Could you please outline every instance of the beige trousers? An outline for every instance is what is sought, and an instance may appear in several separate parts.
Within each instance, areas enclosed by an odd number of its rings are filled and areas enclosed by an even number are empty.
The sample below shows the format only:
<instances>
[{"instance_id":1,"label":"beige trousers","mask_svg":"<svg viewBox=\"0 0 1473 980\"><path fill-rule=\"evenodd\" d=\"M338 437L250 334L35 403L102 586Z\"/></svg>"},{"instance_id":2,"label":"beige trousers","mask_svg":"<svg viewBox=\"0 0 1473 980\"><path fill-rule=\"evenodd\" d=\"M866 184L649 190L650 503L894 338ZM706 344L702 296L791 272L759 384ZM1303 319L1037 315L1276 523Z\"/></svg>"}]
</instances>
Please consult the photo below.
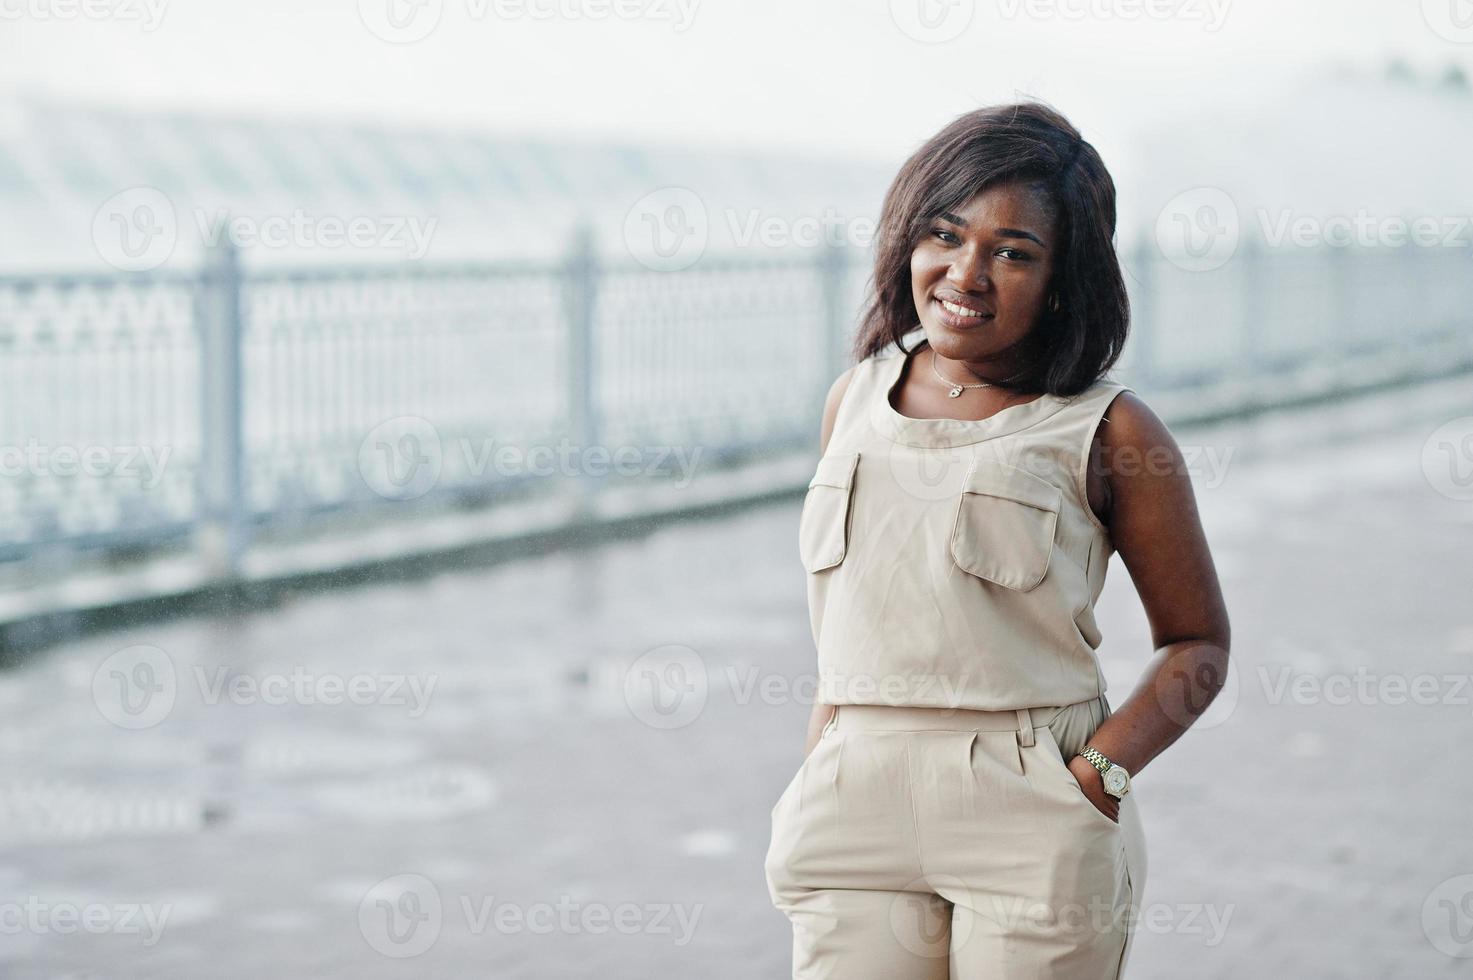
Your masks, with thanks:
<instances>
[{"instance_id":1,"label":"beige trousers","mask_svg":"<svg viewBox=\"0 0 1473 980\"><path fill-rule=\"evenodd\" d=\"M1121 975L1139 914L1137 900L1145 881L1145 844L1133 795L1122 799L1119 824L1093 806L1066 765L1111 711L1103 696L1075 704L1007 712L869 705L842 705L773 808L766 874L772 901L793 923L793 978L840 978L844 980L1111 980Z\"/></svg>"}]
</instances>

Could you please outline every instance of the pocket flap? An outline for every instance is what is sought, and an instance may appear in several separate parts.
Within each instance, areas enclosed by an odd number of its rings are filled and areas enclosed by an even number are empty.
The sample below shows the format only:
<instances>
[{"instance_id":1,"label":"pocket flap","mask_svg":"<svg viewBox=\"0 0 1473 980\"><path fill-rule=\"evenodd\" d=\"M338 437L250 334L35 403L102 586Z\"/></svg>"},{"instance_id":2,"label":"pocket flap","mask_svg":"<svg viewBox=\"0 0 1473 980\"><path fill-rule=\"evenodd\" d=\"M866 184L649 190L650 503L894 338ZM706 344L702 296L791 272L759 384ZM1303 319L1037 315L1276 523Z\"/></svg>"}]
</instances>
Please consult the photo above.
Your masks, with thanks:
<instances>
[{"instance_id":1,"label":"pocket flap","mask_svg":"<svg viewBox=\"0 0 1473 980\"><path fill-rule=\"evenodd\" d=\"M1062 505L1062 493L1060 489L1047 481L1022 469L992 460L979 459L974 461L965 478L962 490L966 492L987 494L1057 513Z\"/></svg>"},{"instance_id":2,"label":"pocket flap","mask_svg":"<svg viewBox=\"0 0 1473 980\"><path fill-rule=\"evenodd\" d=\"M829 453L820 458L815 474L808 485L799 523L799 550L805 568L812 574L839 565L847 554L849 510L855 471L859 457L857 452Z\"/></svg>"},{"instance_id":3,"label":"pocket flap","mask_svg":"<svg viewBox=\"0 0 1473 980\"><path fill-rule=\"evenodd\" d=\"M951 540L952 556L961 570L1014 591L1030 591L1042 582L1050 565L1058 518L1063 500L1062 491L1048 481L1018 468L990 460L976 460L964 479Z\"/></svg>"},{"instance_id":4,"label":"pocket flap","mask_svg":"<svg viewBox=\"0 0 1473 980\"><path fill-rule=\"evenodd\" d=\"M819 459L815 474L808 485L809 488L820 485L834 487L846 490L850 488L860 454L856 452L826 454Z\"/></svg>"}]
</instances>

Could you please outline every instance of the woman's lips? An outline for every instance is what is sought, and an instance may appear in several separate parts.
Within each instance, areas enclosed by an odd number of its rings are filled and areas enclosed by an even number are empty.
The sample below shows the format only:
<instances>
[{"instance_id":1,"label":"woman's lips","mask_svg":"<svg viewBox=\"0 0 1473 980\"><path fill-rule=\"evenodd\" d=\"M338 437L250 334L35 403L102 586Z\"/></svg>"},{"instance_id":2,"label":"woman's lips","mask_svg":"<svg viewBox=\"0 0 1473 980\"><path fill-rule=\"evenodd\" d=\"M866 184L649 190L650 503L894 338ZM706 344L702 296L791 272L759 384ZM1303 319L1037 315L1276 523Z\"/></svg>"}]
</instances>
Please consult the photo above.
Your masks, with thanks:
<instances>
[{"instance_id":1,"label":"woman's lips","mask_svg":"<svg viewBox=\"0 0 1473 980\"><path fill-rule=\"evenodd\" d=\"M934 301L941 319L948 325L954 327L967 327L989 322L994 318L993 314L977 310L970 307L938 299Z\"/></svg>"}]
</instances>

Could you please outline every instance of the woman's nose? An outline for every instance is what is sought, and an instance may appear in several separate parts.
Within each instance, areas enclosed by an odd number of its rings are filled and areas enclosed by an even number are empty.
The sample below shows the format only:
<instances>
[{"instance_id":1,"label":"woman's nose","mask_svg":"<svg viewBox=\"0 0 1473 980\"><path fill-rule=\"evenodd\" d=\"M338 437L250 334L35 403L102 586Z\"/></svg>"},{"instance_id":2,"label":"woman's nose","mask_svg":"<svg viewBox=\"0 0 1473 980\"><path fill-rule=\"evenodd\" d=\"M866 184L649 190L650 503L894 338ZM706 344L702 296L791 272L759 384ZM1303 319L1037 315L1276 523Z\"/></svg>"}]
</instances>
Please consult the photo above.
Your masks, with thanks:
<instances>
[{"instance_id":1,"label":"woman's nose","mask_svg":"<svg viewBox=\"0 0 1473 980\"><path fill-rule=\"evenodd\" d=\"M990 281L982 255L972 250L968 250L955 257L948 271L948 279L951 285L961 291L976 290L983 291L990 288Z\"/></svg>"}]
</instances>

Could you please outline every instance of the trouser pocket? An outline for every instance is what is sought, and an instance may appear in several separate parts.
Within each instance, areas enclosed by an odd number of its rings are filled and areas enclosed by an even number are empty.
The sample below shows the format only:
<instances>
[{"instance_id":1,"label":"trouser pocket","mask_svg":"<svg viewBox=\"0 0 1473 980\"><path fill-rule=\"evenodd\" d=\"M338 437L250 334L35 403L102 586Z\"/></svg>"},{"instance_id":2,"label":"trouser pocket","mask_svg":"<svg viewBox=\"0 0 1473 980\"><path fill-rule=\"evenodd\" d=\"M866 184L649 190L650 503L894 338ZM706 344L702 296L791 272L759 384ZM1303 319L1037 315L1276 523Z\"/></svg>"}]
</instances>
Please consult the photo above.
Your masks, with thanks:
<instances>
[{"instance_id":1,"label":"trouser pocket","mask_svg":"<svg viewBox=\"0 0 1473 980\"><path fill-rule=\"evenodd\" d=\"M1047 726L1066 762L1083 749L1098 728L1109 715L1108 703L1101 697L1064 706Z\"/></svg>"},{"instance_id":2,"label":"trouser pocket","mask_svg":"<svg viewBox=\"0 0 1473 980\"><path fill-rule=\"evenodd\" d=\"M1090 815L1114 829L1119 829L1120 823L1101 811L1083 790L1068 764L1088 743L1094 733L1109 714L1108 705L1102 697L1065 706L1046 727L1048 735L1040 745L1047 751L1049 763L1056 763L1062 775L1061 781L1071 802L1088 808Z\"/></svg>"}]
</instances>

